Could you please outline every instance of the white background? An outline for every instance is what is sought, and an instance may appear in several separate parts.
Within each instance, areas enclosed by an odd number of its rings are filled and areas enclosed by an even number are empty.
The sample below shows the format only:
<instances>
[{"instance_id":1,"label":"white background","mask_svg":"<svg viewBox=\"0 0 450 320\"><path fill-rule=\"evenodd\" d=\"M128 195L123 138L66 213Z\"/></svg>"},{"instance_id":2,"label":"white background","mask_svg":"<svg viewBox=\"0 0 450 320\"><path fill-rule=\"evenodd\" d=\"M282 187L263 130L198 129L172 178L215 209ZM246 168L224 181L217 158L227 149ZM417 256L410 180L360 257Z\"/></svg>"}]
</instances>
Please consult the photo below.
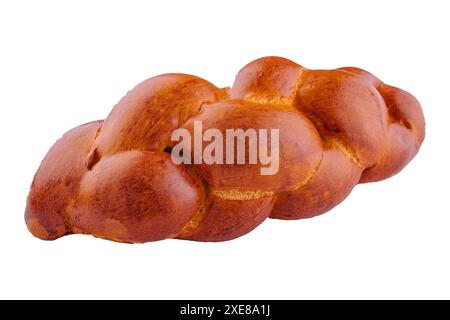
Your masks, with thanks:
<instances>
[{"instance_id":1,"label":"white background","mask_svg":"<svg viewBox=\"0 0 450 320\"><path fill-rule=\"evenodd\" d=\"M271 1L159 1L110 1L2 1L0 5L0 135L1 139L0 220L0 298L224 298L450 298L449 126L449 32L449 1L328 1ZM300 221L267 221L247 236L226 243L203 243L169 240L141 245L123 245L86 236L68 236L53 242L46 242L33 238L27 231L23 218L26 198L32 178L48 148L67 130L82 123L106 117L113 105L138 82L159 73L180 72L198 75L220 86L231 85L238 70L252 59L267 55L282 55L310 68L332 68L350 65L366 68L386 82L411 91L422 103L427 122L427 137L419 155L397 176L382 182L357 186L347 200L329 213L313 219Z\"/></svg>"}]
</instances>

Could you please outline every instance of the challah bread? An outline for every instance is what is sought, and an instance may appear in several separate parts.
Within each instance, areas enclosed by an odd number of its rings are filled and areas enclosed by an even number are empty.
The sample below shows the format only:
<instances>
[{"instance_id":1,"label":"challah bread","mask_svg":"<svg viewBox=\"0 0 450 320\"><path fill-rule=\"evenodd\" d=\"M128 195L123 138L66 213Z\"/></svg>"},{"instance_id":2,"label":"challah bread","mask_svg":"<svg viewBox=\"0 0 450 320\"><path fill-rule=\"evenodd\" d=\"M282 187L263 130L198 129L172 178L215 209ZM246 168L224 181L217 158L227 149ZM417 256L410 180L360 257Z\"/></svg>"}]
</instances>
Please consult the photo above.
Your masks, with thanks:
<instances>
[{"instance_id":1,"label":"challah bread","mask_svg":"<svg viewBox=\"0 0 450 320\"><path fill-rule=\"evenodd\" d=\"M127 94L114 108L106 120L88 123L70 130L51 148L35 175L27 201L25 219L31 233L41 239L52 240L71 233L82 233L120 242L137 243L173 238L201 241L221 241L233 239L251 231L267 218L292 219L308 218L326 212L344 200L356 184L386 179L400 171L417 153L425 136L425 123L420 105L412 95L400 89L386 85L366 71L354 67L331 70L309 70L289 60L278 57L266 57L251 62L239 72L232 88L219 88L198 77L182 74L165 74L144 81ZM262 175L262 163L174 163L171 152L177 143L170 138L175 129L182 129L194 136L196 123L201 122L204 130L213 129L223 132L230 128L264 130L279 129L279 150L268 144L267 153L279 152L279 171L272 175ZM195 158L195 147L187 151Z\"/></svg>"}]
</instances>

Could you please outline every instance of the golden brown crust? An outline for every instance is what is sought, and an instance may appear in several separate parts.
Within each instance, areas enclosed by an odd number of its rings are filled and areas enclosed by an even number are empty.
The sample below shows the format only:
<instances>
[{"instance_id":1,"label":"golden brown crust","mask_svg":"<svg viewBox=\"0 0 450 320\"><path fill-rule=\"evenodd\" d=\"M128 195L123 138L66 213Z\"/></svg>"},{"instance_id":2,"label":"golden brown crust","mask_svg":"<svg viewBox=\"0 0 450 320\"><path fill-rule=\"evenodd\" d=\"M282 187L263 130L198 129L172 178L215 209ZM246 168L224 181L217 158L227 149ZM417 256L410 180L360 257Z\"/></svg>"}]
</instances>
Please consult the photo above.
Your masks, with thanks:
<instances>
[{"instance_id":1,"label":"golden brown crust","mask_svg":"<svg viewBox=\"0 0 450 320\"><path fill-rule=\"evenodd\" d=\"M331 209L344 200L358 182L361 175L362 169L350 160L341 150L330 149L324 151L324 155L320 165L312 178L308 183L296 190L279 194L276 204L271 214L271 218L286 219L292 219L309 218L326 212Z\"/></svg>"},{"instance_id":2,"label":"golden brown crust","mask_svg":"<svg viewBox=\"0 0 450 320\"><path fill-rule=\"evenodd\" d=\"M175 166L167 153L147 151L129 151L117 153L98 162L84 177L81 182L79 195L75 205L75 211L71 219L71 224L87 233L100 237L122 242L146 242L175 237L191 219L203 203L204 191L200 181L195 173L183 166Z\"/></svg>"},{"instance_id":3,"label":"golden brown crust","mask_svg":"<svg viewBox=\"0 0 450 320\"><path fill-rule=\"evenodd\" d=\"M425 135L425 122L419 102L406 91L387 85L366 71L352 67L329 70L309 70L289 60L278 57L265 57L249 63L238 74L231 89L220 89L203 79L186 74L166 74L144 81L127 94L113 109L105 121L97 121L73 129L67 133L50 149L34 178L28 198L25 219L32 234L42 239L52 240L70 233L86 233L110 240L133 243L175 238L202 241L221 241L233 239L251 231L267 218L292 219L308 218L326 212L344 200L357 183L379 181L398 173L417 153ZM202 121L203 129L216 128L224 134L226 129L280 129L280 171L275 175L260 175L261 164L207 164L175 165L167 152L175 144L170 138L174 129L185 128L193 135L194 121Z\"/></svg>"},{"instance_id":4,"label":"golden brown crust","mask_svg":"<svg viewBox=\"0 0 450 320\"><path fill-rule=\"evenodd\" d=\"M182 74L166 74L154 77L142 82L127 94L113 109L105 121L93 147L90 153L97 152L99 157L112 155L117 152L129 150L156 150L161 151L169 144L172 131L180 127L194 114L198 113L203 104L218 101L224 95L224 91L216 87L205 80L194 76Z\"/></svg>"},{"instance_id":5,"label":"golden brown crust","mask_svg":"<svg viewBox=\"0 0 450 320\"><path fill-rule=\"evenodd\" d=\"M304 181L317 166L322 156L322 145L320 137L311 122L293 107L288 105L280 105L258 104L239 99L232 99L207 105L199 114L192 118L183 127L193 134L193 121L202 121L204 131L213 127L224 133L227 128L254 129L270 129L283 128L279 139L281 164L277 175L261 175L260 170L263 165L259 164L237 164L237 152L234 153L235 159L234 164L200 164L195 166L213 190L262 191L269 191L273 193L294 189L296 185ZM225 151L226 144L224 139L223 146ZM268 149L270 154L271 149L269 144ZM301 136L302 143L298 143ZM203 142L205 146L209 142ZM241 181L246 181L245 185Z\"/></svg>"},{"instance_id":6,"label":"golden brown crust","mask_svg":"<svg viewBox=\"0 0 450 320\"><path fill-rule=\"evenodd\" d=\"M96 133L103 121L95 121L75 128L66 133L48 152L34 178L27 200L27 204L25 212L25 217L29 230L38 238L50 240L55 239L72 232L71 227L66 218L72 213L74 204L78 194L81 179L87 171L85 164L85 160L91 146L94 141Z\"/></svg>"},{"instance_id":7,"label":"golden brown crust","mask_svg":"<svg viewBox=\"0 0 450 320\"><path fill-rule=\"evenodd\" d=\"M207 213L196 227L188 232L181 233L177 238L198 241L211 241L213 242L231 240L246 234L254 229L264 221L271 213L275 199L274 197L265 197L257 199L245 200L224 200L210 193L210 198L209 205L207 209Z\"/></svg>"}]
</instances>

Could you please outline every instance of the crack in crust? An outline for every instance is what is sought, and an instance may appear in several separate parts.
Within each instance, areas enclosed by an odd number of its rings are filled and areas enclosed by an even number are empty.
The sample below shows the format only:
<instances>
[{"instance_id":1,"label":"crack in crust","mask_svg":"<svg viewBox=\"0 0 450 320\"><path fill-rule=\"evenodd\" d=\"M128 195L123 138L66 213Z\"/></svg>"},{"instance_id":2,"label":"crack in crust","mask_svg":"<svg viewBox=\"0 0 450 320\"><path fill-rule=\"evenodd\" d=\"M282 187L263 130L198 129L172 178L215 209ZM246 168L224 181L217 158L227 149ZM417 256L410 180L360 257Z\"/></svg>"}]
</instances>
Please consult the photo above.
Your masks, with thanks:
<instances>
[{"instance_id":1,"label":"crack in crust","mask_svg":"<svg viewBox=\"0 0 450 320\"><path fill-rule=\"evenodd\" d=\"M216 196L224 200L253 200L272 196L275 194L273 191L253 190L247 190L243 191L235 189L230 189L228 190L212 190L212 193Z\"/></svg>"}]
</instances>

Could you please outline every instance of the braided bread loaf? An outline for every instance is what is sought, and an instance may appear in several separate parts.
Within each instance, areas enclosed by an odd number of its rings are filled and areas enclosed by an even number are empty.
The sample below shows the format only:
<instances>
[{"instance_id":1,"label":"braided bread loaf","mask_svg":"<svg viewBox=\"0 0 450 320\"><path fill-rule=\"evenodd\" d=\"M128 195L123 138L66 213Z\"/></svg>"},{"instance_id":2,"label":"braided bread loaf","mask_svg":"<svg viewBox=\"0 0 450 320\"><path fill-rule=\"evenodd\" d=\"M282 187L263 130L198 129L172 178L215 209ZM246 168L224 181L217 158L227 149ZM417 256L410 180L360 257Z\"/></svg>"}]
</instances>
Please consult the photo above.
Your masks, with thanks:
<instances>
[{"instance_id":1,"label":"braided bread loaf","mask_svg":"<svg viewBox=\"0 0 450 320\"><path fill-rule=\"evenodd\" d=\"M414 97L405 91L385 84L366 71L356 68L344 68L332 70L309 70L289 60L278 57L267 57L251 62L239 72L232 88L221 89L198 77L182 74L165 74L144 81L127 94L114 108L106 120L88 123L70 130L50 149L34 178L28 198L25 216L28 229L38 238L52 240L70 233L85 233L114 241L135 243L174 238L202 241L225 241L247 234L267 218L292 219L308 218L326 212L342 201L357 183L378 181L396 174L415 156L424 138L425 124L420 105ZM227 128L257 129L280 128L279 172L274 175L260 175L261 164L173 164L169 150L175 145L170 136L176 128L184 128L192 133L194 120L201 121L204 129L215 128L223 131Z\"/></svg>"}]
</instances>

